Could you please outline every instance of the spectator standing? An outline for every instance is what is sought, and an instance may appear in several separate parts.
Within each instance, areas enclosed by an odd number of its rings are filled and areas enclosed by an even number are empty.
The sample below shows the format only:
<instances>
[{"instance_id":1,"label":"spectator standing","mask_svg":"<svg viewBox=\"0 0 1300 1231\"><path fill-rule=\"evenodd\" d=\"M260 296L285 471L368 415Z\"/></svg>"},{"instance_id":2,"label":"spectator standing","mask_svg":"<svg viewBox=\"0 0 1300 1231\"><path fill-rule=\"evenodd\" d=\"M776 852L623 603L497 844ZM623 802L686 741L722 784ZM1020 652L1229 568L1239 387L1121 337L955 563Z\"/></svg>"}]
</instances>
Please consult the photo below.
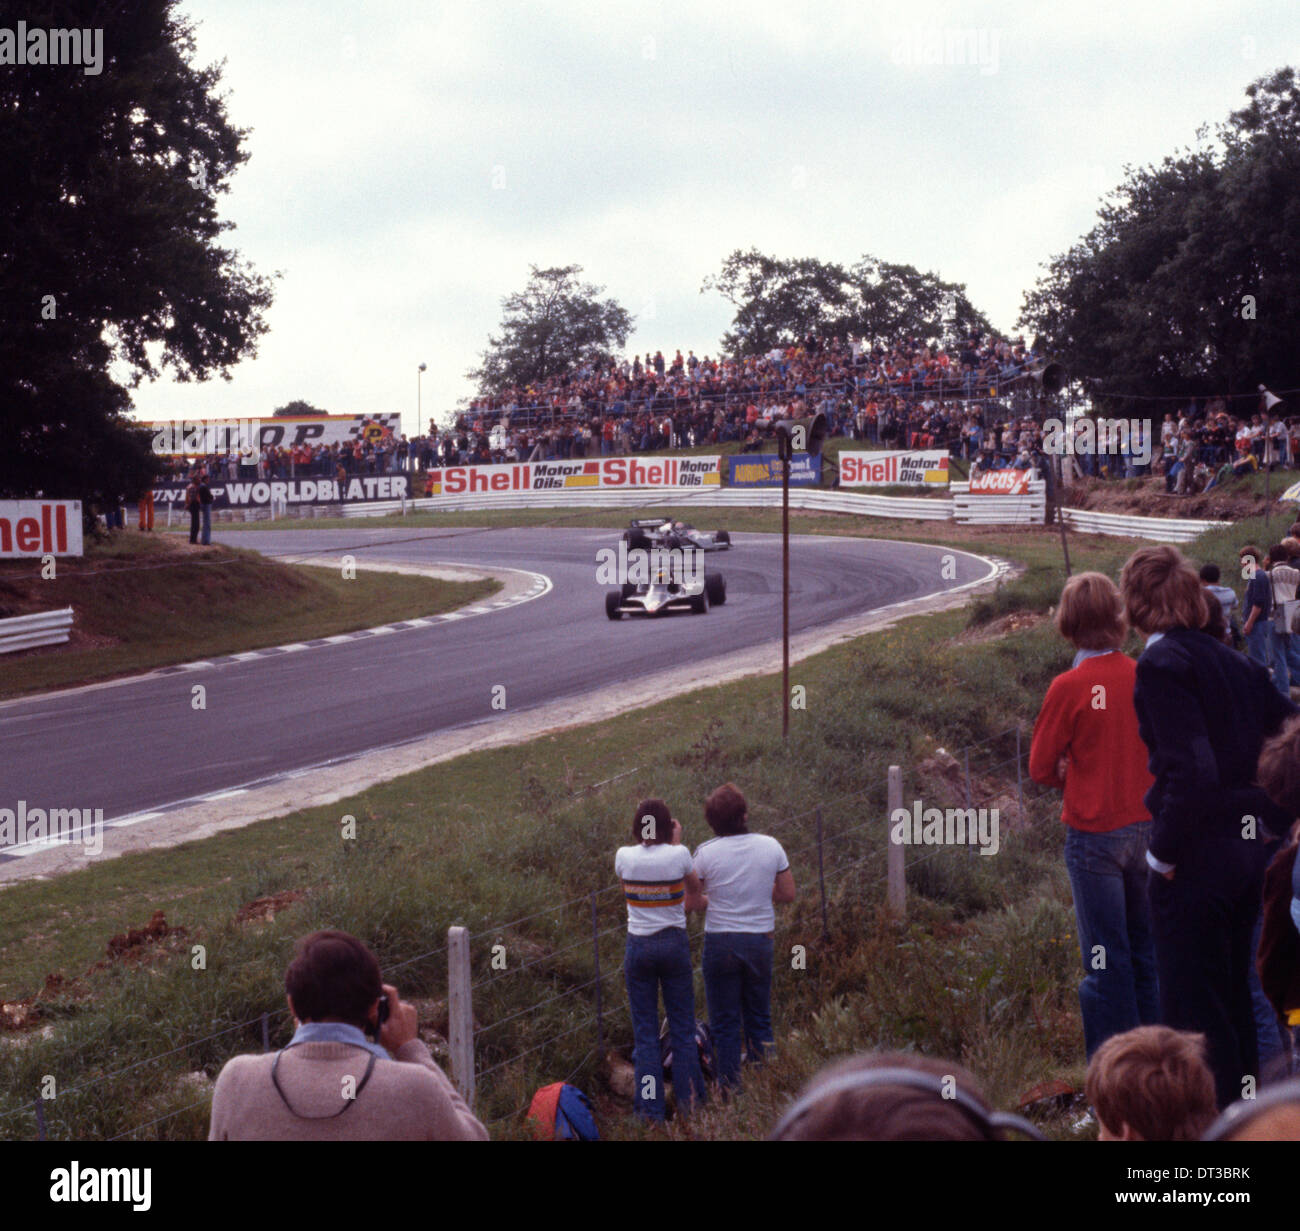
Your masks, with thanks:
<instances>
[{"instance_id":1,"label":"spectator standing","mask_svg":"<svg viewBox=\"0 0 1300 1231\"><path fill-rule=\"evenodd\" d=\"M199 499L201 516L201 524L200 541L202 545L210 545L211 537L211 510L214 497L205 475L200 475L198 482Z\"/></svg>"},{"instance_id":2,"label":"spectator standing","mask_svg":"<svg viewBox=\"0 0 1300 1231\"><path fill-rule=\"evenodd\" d=\"M664 1121L666 1103L661 1056L658 1007L661 988L673 1055L673 1081L679 1109L686 1112L706 1098L695 1036L694 983L685 912L706 907L688 849L681 844L681 827L660 798L642 800L632 820L633 845L618 848L614 869L622 884L629 917L624 970L634 1034L635 1112L649 1120Z\"/></svg>"},{"instance_id":3,"label":"spectator standing","mask_svg":"<svg viewBox=\"0 0 1300 1231\"><path fill-rule=\"evenodd\" d=\"M1155 958L1146 893L1146 856L1152 821L1142 799L1153 784L1133 702L1137 666L1121 649L1126 631L1123 598L1110 578L1096 572L1074 575L1063 589L1056 619L1057 629L1078 651L1071 669L1052 680L1036 722L1030 754L1029 773L1037 783L1064 790L1062 820L1067 826L1065 859L1072 889L1084 977L1078 992L1088 1059L1109 1037L1158 1020L1159 1007Z\"/></svg>"},{"instance_id":4,"label":"spectator standing","mask_svg":"<svg viewBox=\"0 0 1300 1231\"><path fill-rule=\"evenodd\" d=\"M1127 561L1120 579L1129 621L1148 641L1138 664L1134 703L1156 781L1145 800L1153 819L1147 860L1152 870L1148 885L1163 1024L1204 1033L1221 1107L1242 1094L1244 1078L1258 1076L1258 1054L1249 978L1268 834L1286 831L1286 818L1254 782L1261 746L1297 709L1269 686L1265 670L1201 631L1207 616L1206 597L1197 575L1174 546L1141 548Z\"/></svg>"},{"instance_id":5,"label":"spectator standing","mask_svg":"<svg viewBox=\"0 0 1300 1231\"><path fill-rule=\"evenodd\" d=\"M197 544L199 534L201 501L198 475L191 475L190 481L185 490L185 507L190 517L190 527L189 540L192 545Z\"/></svg>"},{"instance_id":6,"label":"spectator standing","mask_svg":"<svg viewBox=\"0 0 1300 1231\"><path fill-rule=\"evenodd\" d=\"M747 802L735 786L729 782L712 792L705 803L706 820L716 836L702 844L695 853L694 868L707 899L703 972L719 1085L732 1088L739 1083L742 1036L749 1061L759 1062L774 1040L771 1023L771 986L776 903L791 903L796 896L793 875L781 844L770 836L748 832Z\"/></svg>"}]
</instances>

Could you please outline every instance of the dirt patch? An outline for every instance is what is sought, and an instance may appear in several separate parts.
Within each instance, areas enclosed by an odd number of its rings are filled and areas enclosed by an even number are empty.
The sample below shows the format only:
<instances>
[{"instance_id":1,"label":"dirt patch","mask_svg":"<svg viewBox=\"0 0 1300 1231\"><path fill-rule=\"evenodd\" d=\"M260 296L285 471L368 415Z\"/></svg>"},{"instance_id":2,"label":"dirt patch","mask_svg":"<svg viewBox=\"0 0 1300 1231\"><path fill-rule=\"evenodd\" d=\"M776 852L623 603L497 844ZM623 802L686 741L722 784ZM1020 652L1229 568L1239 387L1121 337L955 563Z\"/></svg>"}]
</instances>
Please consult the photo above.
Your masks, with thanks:
<instances>
[{"instance_id":1,"label":"dirt patch","mask_svg":"<svg viewBox=\"0 0 1300 1231\"><path fill-rule=\"evenodd\" d=\"M273 895L258 898L240 908L233 920L238 925L273 921L276 915L306 897L308 891L304 889L289 889Z\"/></svg>"},{"instance_id":2,"label":"dirt patch","mask_svg":"<svg viewBox=\"0 0 1300 1231\"><path fill-rule=\"evenodd\" d=\"M943 809L974 807L996 810L999 823L1012 832L1028 828L1032 821L1021 806L1013 780L1005 781L992 775L971 772L968 799L965 767L944 748L938 748L916 766L916 785L914 796L925 801L925 806Z\"/></svg>"},{"instance_id":3,"label":"dirt patch","mask_svg":"<svg viewBox=\"0 0 1300 1231\"><path fill-rule=\"evenodd\" d=\"M1166 493L1163 476L1126 480L1083 479L1072 483L1068 491L1068 505L1079 509L1140 516L1235 521L1263 514L1267 503L1261 494L1227 483L1208 492L1179 496ZM1283 476L1276 476L1278 495L1287 486Z\"/></svg>"},{"instance_id":4,"label":"dirt patch","mask_svg":"<svg viewBox=\"0 0 1300 1231\"><path fill-rule=\"evenodd\" d=\"M953 645L969 645L992 641L1011 634L1026 631L1052 619L1054 613L1050 611L1046 613L1017 611L998 618L986 624L965 631L952 638Z\"/></svg>"}]
</instances>

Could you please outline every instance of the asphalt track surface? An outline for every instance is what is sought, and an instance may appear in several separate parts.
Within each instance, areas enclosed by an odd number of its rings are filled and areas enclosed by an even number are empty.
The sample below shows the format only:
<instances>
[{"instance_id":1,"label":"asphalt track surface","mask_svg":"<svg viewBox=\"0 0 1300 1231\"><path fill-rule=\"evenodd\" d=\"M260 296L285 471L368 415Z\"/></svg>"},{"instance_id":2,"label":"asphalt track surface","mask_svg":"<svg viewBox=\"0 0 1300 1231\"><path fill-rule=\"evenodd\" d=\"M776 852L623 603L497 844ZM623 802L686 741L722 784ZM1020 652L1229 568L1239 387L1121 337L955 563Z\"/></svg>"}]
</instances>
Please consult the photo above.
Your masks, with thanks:
<instances>
[{"instance_id":1,"label":"asphalt track surface","mask_svg":"<svg viewBox=\"0 0 1300 1231\"><path fill-rule=\"evenodd\" d=\"M358 530L217 533L217 540L275 555L351 551L361 560L521 569L545 575L553 586L538 598L465 620L447 619L380 637L366 637L170 674L153 674L114 684L40 696L0 706L0 807L102 809L106 821L213 795L271 777L500 716L492 706L494 685L502 685L511 714L677 664L684 673L708 658L779 640L781 629L781 560L779 535L740 535L732 550L707 556L708 566L726 577L727 602L707 613L608 621L594 567L598 548L617 546L618 532L606 529L494 529ZM792 536L791 628L794 633L987 577L988 562L955 549L848 537ZM206 710L193 710L190 691L197 682L206 688ZM943 556L953 556L955 578L943 579Z\"/></svg>"}]
</instances>

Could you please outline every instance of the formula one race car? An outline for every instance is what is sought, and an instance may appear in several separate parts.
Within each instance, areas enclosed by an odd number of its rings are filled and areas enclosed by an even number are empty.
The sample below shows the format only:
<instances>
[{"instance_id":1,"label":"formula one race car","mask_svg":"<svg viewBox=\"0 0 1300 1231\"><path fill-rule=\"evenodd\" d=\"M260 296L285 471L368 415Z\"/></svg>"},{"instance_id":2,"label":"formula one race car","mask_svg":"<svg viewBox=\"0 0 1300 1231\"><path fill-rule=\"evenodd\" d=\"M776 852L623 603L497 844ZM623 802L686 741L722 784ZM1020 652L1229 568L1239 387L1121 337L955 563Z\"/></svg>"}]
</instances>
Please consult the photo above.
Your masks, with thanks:
<instances>
[{"instance_id":1,"label":"formula one race car","mask_svg":"<svg viewBox=\"0 0 1300 1231\"><path fill-rule=\"evenodd\" d=\"M648 579L625 581L620 588L607 590L605 603L606 615L611 620L620 620L625 613L655 616L671 611L688 610L698 614L707 613L711 606L722 606L726 600L725 579L721 573L705 571L702 558L696 559L697 549L645 551L643 559L649 571Z\"/></svg>"},{"instance_id":2,"label":"formula one race car","mask_svg":"<svg viewBox=\"0 0 1300 1231\"><path fill-rule=\"evenodd\" d=\"M701 531L684 522L656 518L652 519L633 520L623 536L629 550L659 546L683 546L690 545L707 552L728 550L731 545L730 534L724 530L713 532Z\"/></svg>"}]
</instances>

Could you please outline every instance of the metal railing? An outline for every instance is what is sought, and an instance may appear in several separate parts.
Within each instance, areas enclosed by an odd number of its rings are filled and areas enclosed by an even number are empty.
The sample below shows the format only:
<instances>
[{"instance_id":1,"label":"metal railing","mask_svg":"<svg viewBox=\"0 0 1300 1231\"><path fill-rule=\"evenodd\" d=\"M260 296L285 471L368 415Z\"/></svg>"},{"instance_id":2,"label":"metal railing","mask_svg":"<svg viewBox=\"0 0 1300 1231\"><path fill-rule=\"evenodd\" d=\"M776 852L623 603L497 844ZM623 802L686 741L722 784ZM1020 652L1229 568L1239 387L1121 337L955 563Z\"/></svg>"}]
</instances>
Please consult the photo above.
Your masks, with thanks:
<instances>
[{"instance_id":1,"label":"metal railing","mask_svg":"<svg viewBox=\"0 0 1300 1231\"><path fill-rule=\"evenodd\" d=\"M68 641L74 618L73 607L41 612L0 620L0 654L38 647L64 643Z\"/></svg>"}]
</instances>

